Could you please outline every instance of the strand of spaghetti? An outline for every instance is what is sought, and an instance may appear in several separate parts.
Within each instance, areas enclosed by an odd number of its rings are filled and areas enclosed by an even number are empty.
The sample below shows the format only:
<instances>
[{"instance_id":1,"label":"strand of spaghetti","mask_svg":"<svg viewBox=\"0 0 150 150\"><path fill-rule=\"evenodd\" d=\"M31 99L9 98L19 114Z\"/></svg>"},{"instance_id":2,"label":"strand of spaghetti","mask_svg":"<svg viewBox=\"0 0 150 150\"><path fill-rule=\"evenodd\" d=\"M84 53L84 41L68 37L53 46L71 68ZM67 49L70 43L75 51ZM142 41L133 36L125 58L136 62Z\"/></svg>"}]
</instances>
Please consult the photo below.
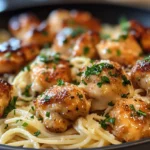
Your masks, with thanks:
<instances>
[{"instance_id":1,"label":"strand of spaghetti","mask_svg":"<svg viewBox=\"0 0 150 150\"><path fill-rule=\"evenodd\" d=\"M73 144L77 143L82 140L83 140L84 137L82 137L74 139L70 140L72 139L67 139L67 141L65 137L64 137L56 140L52 138L53 139L43 138L38 138L32 135L32 134L25 130L20 128L16 128L18 129L11 129L7 131L2 135L1 140L2 144L4 144L11 139L12 135L18 134L22 134L24 135L31 140L32 140L39 143L52 144L60 145L65 144Z\"/></svg>"},{"instance_id":2,"label":"strand of spaghetti","mask_svg":"<svg viewBox=\"0 0 150 150\"><path fill-rule=\"evenodd\" d=\"M79 143L70 145L71 146L61 146L61 148L66 149L70 149L79 148L83 148L91 139L91 137L89 136L87 136L86 139L85 139Z\"/></svg>"}]
</instances>

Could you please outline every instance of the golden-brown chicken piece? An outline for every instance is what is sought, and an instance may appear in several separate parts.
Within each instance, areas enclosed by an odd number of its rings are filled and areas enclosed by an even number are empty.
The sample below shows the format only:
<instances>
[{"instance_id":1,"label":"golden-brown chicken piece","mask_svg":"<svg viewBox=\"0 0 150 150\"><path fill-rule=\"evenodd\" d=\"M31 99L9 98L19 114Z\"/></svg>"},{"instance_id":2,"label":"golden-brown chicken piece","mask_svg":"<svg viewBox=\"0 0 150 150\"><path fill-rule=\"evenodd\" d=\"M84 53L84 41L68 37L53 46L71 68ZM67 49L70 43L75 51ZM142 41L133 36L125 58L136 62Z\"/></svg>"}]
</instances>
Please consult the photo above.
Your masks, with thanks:
<instances>
[{"instance_id":1,"label":"golden-brown chicken piece","mask_svg":"<svg viewBox=\"0 0 150 150\"><path fill-rule=\"evenodd\" d=\"M40 20L33 14L29 13L24 13L22 14L21 14L17 16L12 17L9 22L9 28L12 34L16 37L20 39L23 39L26 33L31 29L38 26L40 24Z\"/></svg>"},{"instance_id":2,"label":"golden-brown chicken piece","mask_svg":"<svg viewBox=\"0 0 150 150\"><path fill-rule=\"evenodd\" d=\"M11 99L11 94L12 86L8 83L7 82L2 80L1 78L0 81L0 117L4 116L3 115L4 110L8 105Z\"/></svg>"},{"instance_id":3,"label":"golden-brown chicken piece","mask_svg":"<svg viewBox=\"0 0 150 150\"><path fill-rule=\"evenodd\" d=\"M31 87L33 91L38 92L42 92L53 85L57 84L57 82L60 78L61 79L65 82L71 82L71 72L69 64L69 62L60 58L59 54L54 54L53 56L43 55L45 54L38 56L38 63L36 60L31 66L31 75L32 87Z\"/></svg>"},{"instance_id":4,"label":"golden-brown chicken piece","mask_svg":"<svg viewBox=\"0 0 150 150\"><path fill-rule=\"evenodd\" d=\"M69 127L78 117L82 117L86 116L89 112L90 108L90 100L87 99L84 92L78 87L77 86L65 83L62 85L56 85L50 88L41 95L43 96L39 96L34 102L36 109L36 110L41 116L44 120L44 125L45 123L46 128L53 132L62 132L66 131Z\"/></svg>"},{"instance_id":5,"label":"golden-brown chicken piece","mask_svg":"<svg viewBox=\"0 0 150 150\"><path fill-rule=\"evenodd\" d=\"M133 95L133 87L126 73L125 72L118 63L107 61L109 60L103 60L96 62L85 68L84 69L81 73L81 81L80 86L87 94L87 95L93 99L92 102L91 111L102 110L106 109L108 107L108 103L111 102L115 103L115 101L121 97L132 97Z\"/></svg>"},{"instance_id":6,"label":"golden-brown chicken piece","mask_svg":"<svg viewBox=\"0 0 150 150\"><path fill-rule=\"evenodd\" d=\"M131 36L132 34L137 40L138 41L139 41L142 46L144 52L149 53L150 53L150 28L147 28L142 25L138 22L134 20L131 20L130 23L130 28L129 32Z\"/></svg>"},{"instance_id":7,"label":"golden-brown chicken piece","mask_svg":"<svg viewBox=\"0 0 150 150\"><path fill-rule=\"evenodd\" d=\"M106 60L108 59L112 61L115 61L121 64L122 65L126 66L130 65L134 65L137 60L139 59L142 52L142 50L140 46L132 36L129 36L129 37L123 40L115 41L107 40L105 41L101 41L97 46L98 52L101 59L105 59Z\"/></svg>"},{"instance_id":8,"label":"golden-brown chicken piece","mask_svg":"<svg viewBox=\"0 0 150 150\"><path fill-rule=\"evenodd\" d=\"M47 24L46 22L42 22L39 26L32 28L24 35L23 39L23 43L24 45L29 44L43 45L49 43L51 43L54 37L54 35L50 33L50 28Z\"/></svg>"},{"instance_id":9,"label":"golden-brown chicken piece","mask_svg":"<svg viewBox=\"0 0 150 150\"><path fill-rule=\"evenodd\" d=\"M146 90L149 95L150 93L150 57L147 57L143 60L137 61L137 62L133 68L132 69L131 73L131 77L133 84L135 87L136 88L141 88L145 90L145 92Z\"/></svg>"},{"instance_id":10,"label":"golden-brown chicken piece","mask_svg":"<svg viewBox=\"0 0 150 150\"><path fill-rule=\"evenodd\" d=\"M112 133L121 141L126 141L126 142L138 140L142 138L150 137L150 104L148 104L145 102L141 100L131 98L129 99L119 99L116 103L112 110L109 112L110 118L114 118L115 120L114 126L113 124L112 126Z\"/></svg>"},{"instance_id":11,"label":"golden-brown chicken piece","mask_svg":"<svg viewBox=\"0 0 150 150\"><path fill-rule=\"evenodd\" d=\"M0 45L0 74L7 73L17 72L18 70L30 61L34 59L39 53L40 51L39 47L38 47L35 45L22 46L21 43L21 41L13 38L8 41L1 44Z\"/></svg>"},{"instance_id":12,"label":"golden-brown chicken piece","mask_svg":"<svg viewBox=\"0 0 150 150\"><path fill-rule=\"evenodd\" d=\"M99 38L99 34L97 32L91 31L86 31L85 29L81 28L74 28L76 29L70 28L64 28L57 34L52 47L55 51L60 53L64 56L67 57L84 56L91 58L97 57L96 56L97 52L96 48L96 44L98 43L100 39Z\"/></svg>"},{"instance_id":13,"label":"golden-brown chicken piece","mask_svg":"<svg viewBox=\"0 0 150 150\"><path fill-rule=\"evenodd\" d=\"M51 12L48 18L48 24L49 24L51 28L51 32L54 33L58 33L62 28L67 27L73 27L71 28L81 27L95 31L99 32L100 28L100 24L98 20L95 18L88 12L74 10L70 11L61 9L57 10L56 10L52 12Z\"/></svg>"}]
</instances>

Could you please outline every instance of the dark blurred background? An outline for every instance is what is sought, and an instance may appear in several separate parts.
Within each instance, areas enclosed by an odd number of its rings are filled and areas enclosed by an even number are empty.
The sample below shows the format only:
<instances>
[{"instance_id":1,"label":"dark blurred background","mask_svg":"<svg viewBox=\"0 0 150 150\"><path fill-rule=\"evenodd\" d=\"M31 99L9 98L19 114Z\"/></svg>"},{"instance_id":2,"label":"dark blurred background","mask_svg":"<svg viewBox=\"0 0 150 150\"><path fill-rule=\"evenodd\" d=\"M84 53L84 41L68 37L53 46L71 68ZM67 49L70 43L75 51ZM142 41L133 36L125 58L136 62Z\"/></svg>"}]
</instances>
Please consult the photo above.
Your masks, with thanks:
<instances>
[{"instance_id":1,"label":"dark blurred background","mask_svg":"<svg viewBox=\"0 0 150 150\"><path fill-rule=\"evenodd\" d=\"M73 3L78 1L76 0L0 0L0 12L1 12L7 9L12 10L18 8L30 7L35 6L41 4L41 5L44 4L55 3L53 4L58 3L68 3L66 2ZM122 5L128 5L134 7L138 7L148 9L150 9L150 0L81 0L77 2L79 3L86 2L88 3L92 1L96 2L107 3L116 3Z\"/></svg>"}]
</instances>

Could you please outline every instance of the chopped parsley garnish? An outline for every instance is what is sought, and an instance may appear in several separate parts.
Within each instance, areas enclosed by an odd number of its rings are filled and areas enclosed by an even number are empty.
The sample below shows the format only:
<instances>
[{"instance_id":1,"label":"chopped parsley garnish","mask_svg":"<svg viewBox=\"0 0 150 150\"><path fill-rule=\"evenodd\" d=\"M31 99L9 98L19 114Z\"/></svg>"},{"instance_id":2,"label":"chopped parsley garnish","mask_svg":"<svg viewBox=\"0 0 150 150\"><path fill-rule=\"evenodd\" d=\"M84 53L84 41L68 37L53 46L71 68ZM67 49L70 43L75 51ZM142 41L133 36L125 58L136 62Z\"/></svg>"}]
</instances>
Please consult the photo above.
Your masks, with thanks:
<instances>
[{"instance_id":1,"label":"chopped parsley garnish","mask_svg":"<svg viewBox=\"0 0 150 150\"><path fill-rule=\"evenodd\" d=\"M132 110L134 114L130 115L132 116L136 115L140 116L144 116L148 115L144 112L140 110L136 111L136 110L133 104L130 104L129 106L131 110Z\"/></svg>"},{"instance_id":2,"label":"chopped parsley garnish","mask_svg":"<svg viewBox=\"0 0 150 150\"><path fill-rule=\"evenodd\" d=\"M144 59L145 62L150 62L150 55L146 57Z\"/></svg>"},{"instance_id":3,"label":"chopped parsley garnish","mask_svg":"<svg viewBox=\"0 0 150 150\"><path fill-rule=\"evenodd\" d=\"M84 55L87 55L89 52L90 48L86 46L83 48Z\"/></svg>"},{"instance_id":4,"label":"chopped parsley garnish","mask_svg":"<svg viewBox=\"0 0 150 150\"><path fill-rule=\"evenodd\" d=\"M111 118L109 115L105 117L107 118L105 119L100 121L100 124L103 129L107 129L107 128L109 124L113 124L114 126L115 122L115 118Z\"/></svg>"},{"instance_id":5,"label":"chopped parsley garnish","mask_svg":"<svg viewBox=\"0 0 150 150\"><path fill-rule=\"evenodd\" d=\"M24 127L27 127L28 125L29 124L25 122L21 125Z\"/></svg>"},{"instance_id":6,"label":"chopped parsley garnish","mask_svg":"<svg viewBox=\"0 0 150 150\"><path fill-rule=\"evenodd\" d=\"M30 70L30 65L28 65L24 67L23 70L24 71L30 71L31 69Z\"/></svg>"},{"instance_id":7,"label":"chopped parsley garnish","mask_svg":"<svg viewBox=\"0 0 150 150\"><path fill-rule=\"evenodd\" d=\"M67 38L66 40L65 38L63 41L63 44L67 44L68 42Z\"/></svg>"},{"instance_id":8,"label":"chopped parsley garnish","mask_svg":"<svg viewBox=\"0 0 150 150\"><path fill-rule=\"evenodd\" d=\"M16 123L23 121L22 119L18 119L17 121L16 119Z\"/></svg>"},{"instance_id":9,"label":"chopped parsley garnish","mask_svg":"<svg viewBox=\"0 0 150 150\"><path fill-rule=\"evenodd\" d=\"M60 80L57 80L57 85L59 86L63 86L65 84L63 80L62 79L58 79Z\"/></svg>"},{"instance_id":10,"label":"chopped parsley garnish","mask_svg":"<svg viewBox=\"0 0 150 150\"><path fill-rule=\"evenodd\" d=\"M77 97L78 95L79 99L82 99L83 97L83 95L78 93L77 92Z\"/></svg>"},{"instance_id":11,"label":"chopped parsley garnish","mask_svg":"<svg viewBox=\"0 0 150 150\"><path fill-rule=\"evenodd\" d=\"M79 85L81 83L76 80L74 80L73 79L72 84L77 85Z\"/></svg>"},{"instance_id":12,"label":"chopped parsley garnish","mask_svg":"<svg viewBox=\"0 0 150 150\"><path fill-rule=\"evenodd\" d=\"M121 94L121 98L128 98L129 93L125 94Z\"/></svg>"},{"instance_id":13,"label":"chopped parsley garnish","mask_svg":"<svg viewBox=\"0 0 150 150\"><path fill-rule=\"evenodd\" d=\"M87 84L84 80L80 81L85 85L87 85Z\"/></svg>"},{"instance_id":14,"label":"chopped parsley garnish","mask_svg":"<svg viewBox=\"0 0 150 150\"><path fill-rule=\"evenodd\" d=\"M130 28L130 24L128 20L124 17L123 17L119 19L119 23L122 30L122 31L127 32L128 32L129 28Z\"/></svg>"},{"instance_id":15,"label":"chopped parsley garnish","mask_svg":"<svg viewBox=\"0 0 150 150\"><path fill-rule=\"evenodd\" d=\"M39 130L35 132L34 135L34 136L38 137L41 133Z\"/></svg>"},{"instance_id":16,"label":"chopped parsley garnish","mask_svg":"<svg viewBox=\"0 0 150 150\"><path fill-rule=\"evenodd\" d=\"M144 112L140 110L138 110L137 113L139 116L145 116L148 115Z\"/></svg>"},{"instance_id":17,"label":"chopped parsley garnish","mask_svg":"<svg viewBox=\"0 0 150 150\"><path fill-rule=\"evenodd\" d=\"M117 56L120 56L121 54L121 52L118 48L116 52Z\"/></svg>"},{"instance_id":18,"label":"chopped parsley garnish","mask_svg":"<svg viewBox=\"0 0 150 150\"><path fill-rule=\"evenodd\" d=\"M28 97L32 96L30 94L30 89L32 84L30 84L26 86L24 92L21 94L27 97Z\"/></svg>"},{"instance_id":19,"label":"chopped parsley garnish","mask_svg":"<svg viewBox=\"0 0 150 150\"><path fill-rule=\"evenodd\" d=\"M100 38L106 40L110 38L111 36L108 34L100 34Z\"/></svg>"},{"instance_id":20,"label":"chopped parsley garnish","mask_svg":"<svg viewBox=\"0 0 150 150\"><path fill-rule=\"evenodd\" d=\"M44 103L45 102L49 102L51 98L51 96L47 95L43 98Z\"/></svg>"},{"instance_id":21,"label":"chopped parsley garnish","mask_svg":"<svg viewBox=\"0 0 150 150\"><path fill-rule=\"evenodd\" d=\"M122 83L124 86L129 85L131 85L131 83L124 74L123 76L122 74Z\"/></svg>"},{"instance_id":22,"label":"chopped parsley garnish","mask_svg":"<svg viewBox=\"0 0 150 150\"><path fill-rule=\"evenodd\" d=\"M33 115L29 117L32 119L34 119L34 115Z\"/></svg>"},{"instance_id":23,"label":"chopped parsley garnish","mask_svg":"<svg viewBox=\"0 0 150 150\"><path fill-rule=\"evenodd\" d=\"M46 117L50 117L50 112L46 112Z\"/></svg>"},{"instance_id":24,"label":"chopped parsley garnish","mask_svg":"<svg viewBox=\"0 0 150 150\"><path fill-rule=\"evenodd\" d=\"M16 108L16 102L18 98L19 97L14 96L7 107L5 108L4 112L3 117L6 117L8 114L10 112L14 109Z\"/></svg>"},{"instance_id":25,"label":"chopped parsley garnish","mask_svg":"<svg viewBox=\"0 0 150 150\"><path fill-rule=\"evenodd\" d=\"M52 43L47 43L45 44L44 44L43 48L46 48L44 49L49 48L52 46Z\"/></svg>"},{"instance_id":26,"label":"chopped parsley garnish","mask_svg":"<svg viewBox=\"0 0 150 150\"><path fill-rule=\"evenodd\" d=\"M51 56L47 56L43 54L40 55L39 58L40 61L46 63L55 62L53 63L58 63L60 59L60 54L58 53L54 54L56 55Z\"/></svg>"},{"instance_id":27,"label":"chopped parsley garnish","mask_svg":"<svg viewBox=\"0 0 150 150\"><path fill-rule=\"evenodd\" d=\"M112 71L109 71L108 74L113 77L117 77L119 75L116 73L112 73Z\"/></svg>"},{"instance_id":28,"label":"chopped parsley garnish","mask_svg":"<svg viewBox=\"0 0 150 150\"><path fill-rule=\"evenodd\" d=\"M35 109L34 106L31 106L31 108L34 112Z\"/></svg>"},{"instance_id":29,"label":"chopped parsley garnish","mask_svg":"<svg viewBox=\"0 0 150 150\"><path fill-rule=\"evenodd\" d=\"M83 73L84 72L81 72L77 73L77 76L81 76Z\"/></svg>"},{"instance_id":30,"label":"chopped parsley garnish","mask_svg":"<svg viewBox=\"0 0 150 150\"><path fill-rule=\"evenodd\" d=\"M90 67L87 67L86 71L85 72L85 76L87 77L91 75L99 75L102 71L104 68L113 69L114 67L114 66L108 63L102 63L98 64L94 64Z\"/></svg>"},{"instance_id":31,"label":"chopped parsley garnish","mask_svg":"<svg viewBox=\"0 0 150 150\"><path fill-rule=\"evenodd\" d=\"M74 29L73 28L71 35L72 38L74 38L83 33L86 31L84 28L79 27Z\"/></svg>"},{"instance_id":32,"label":"chopped parsley garnish","mask_svg":"<svg viewBox=\"0 0 150 150\"><path fill-rule=\"evenodd\" d=\"M97 83L97 86L100 87L104 84L109 84L110 82L109 78L106 76L101 76L101 81Z\"/></svg>"},{"instance_id":33,"label":"chopped parsley garnish","mask_svg":"<svg viewBox=\"0 0 150 150\"><path fill-rule=\"evenodd\" d=\"M114 104L111 100L108 104L110 106L114 106Z\"/></svg>"},{"instance_id":34,"label":"chopped parsley garnish","mask_svg":"<svg viewBox=\"0 0 150 150\"><path fill-rule=\"evenodd\" d=\"M109 53L109 54L113 52L109 49L107 49L107 53Z\"/></svg>"},{"instance_id":35,"label":"chopped parsley garnish","mask_svg":"<svg viewBox=\"0 0 150 150\"><path fill-rule=\"evenodd\" d=\"M8 124L5 124L7 125L3 128L6 129L8 128Z\"/></svg>"}]
</instances>

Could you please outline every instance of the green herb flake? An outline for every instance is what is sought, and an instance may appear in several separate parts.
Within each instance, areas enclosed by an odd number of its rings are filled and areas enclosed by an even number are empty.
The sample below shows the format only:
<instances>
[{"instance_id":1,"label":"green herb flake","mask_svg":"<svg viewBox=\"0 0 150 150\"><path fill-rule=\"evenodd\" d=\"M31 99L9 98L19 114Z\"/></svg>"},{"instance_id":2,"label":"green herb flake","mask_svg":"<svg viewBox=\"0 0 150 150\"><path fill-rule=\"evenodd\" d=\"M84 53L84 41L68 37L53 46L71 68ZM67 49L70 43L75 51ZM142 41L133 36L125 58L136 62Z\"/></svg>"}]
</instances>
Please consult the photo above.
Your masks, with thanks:
<instances>
[{"instance_id":1,"label":"green herb flake","mask_svg":"<svg viewBox=\"0 0 150 150\"><path fill-rule=\"evenodd\" d=\"M7 107L5 108L4 112L3 117L6 117L8 114L10 112L14 109L16 108L16 102L18 98L17 96L14 96Z\"/></svg>"},{"instance_id":2,"label":"green herb flake","mask_svg":"<svg viewBox=\"0 0 150 150\"><path fill-rule=\"evenodd\" d=\"M68 43L68 39L64 39L63 42L63 44L67 44Z\"/></svg>"},{"instance_id":3,"label":"green herb flake","mask_svg":"<svg viewBox=\"0 0 150 150\"><path fill-rule=\"evenodd\" d=\"M77 85L79 85L81 83L76 80L74 80L73 79L72 84Z\"/></svg>"},{"instance_id":4,"label":"green herb flake","mask_svg":"<svg viewBox=\"0 0 150 150\"><path fill-rule=\"evenodd\" d=\"M121 17L119 20L120 28L121 26L122 31L127 32L129 31L130 25L129 21L124 17Z\"/></svg>"},{"instance_id":5,"label":"green herb flake","mask_svg":"<svg viewBox=\"0 0 150 150\"><path fill-rule=\"evenodd\" d=\"M135 105L131 104L129 106L132 111L136 111L134 106Z\"/></svg>"},{"instance_id":6,"label":"green herb flake","mask_svg":"<svg viewBox=\"0 0 150 150\"><path fill-rule=\"evenodd\" d=\"M89 52L90 48L86 46L83 48L84 55L87 55Z\"/></svg>"},{"instance_id":7,"label":"green herb flake","mask_svg":"<svg viewBox=\"0 0 150 150\"><path fill-rule=\"evenodd\" d=\"M57 80L57 85L59 86L63 86L65 84L63 80L62 79L58 79L60 80Z\"/></svg>"},{"instance_id":8,"label":"green herb flake","mask_svg":"<svg viewBox=\"0 0 150 150\"><path fill-rule=\"evenodd\" d=\"M50 112L46 112L46 117L50 118L48 117L50 117Z\"/></svg>"},{"instance_id":9,"label":"green herb flake","mask_svg":"<svg viewBox=\"0 0 150 150\"><path fill-rule=\"evenodd\" d=\"M77 73L77 76L81 76L83 73L84 72L81 72Z\"/></svg>"},{"instance_id":10,"label":"green herb flake","mask_svg":"<svg viewBox=\"0 0 150 150\"><path fill-rule=\"evenodd\" d=\"M121 51L118 49L117 48L116 54L117 56L121 56Z\"/></svg>"},{"instance_id":11,"label":"green herb flake","mask_svg":"<svg viewBox=\"0 0 150 150\"><path fill-rule=\"evenodd\" d=\"M119 75L116 73L112 73L112 71L109 71L108 74L112 77L117 77Z\"/></svg>"},{"instance_id":12,"label":"green herb flake","mask_svg":"<svg viewBox=\"0 0 150 150\"><path fill-rule=\"evenodd\" d=\"M71 35L72 38L74 38L80 35L86 31L84 28L79 27L74 29L73 28Z\"/></svg>"},{"instance_id":13,"label":"green herb flake","mask_svg":"<svg viewBox=\"0 0 150 150\"><path fill-rule=\"evenodd\" d=\"M137 115L141 116L145 116L148 115L144 112L140 110L138 110L137 113Z\"/></svg>"},{"instance_id":14,"label":"green herb flake","mask_svg":"<svg viewBox=\"0 0 150 150\"><path fill-rule=\"evenodd\" d=\"M27 127L28 125L29 124L25 122L21 125L24 127Z\"/></svg>"},{"instance_id":15,"label":"green herb flake","mask_svg":"<svg viewBox=\"0 0 150 150\"><path fill-rule=\"evenodd\" d=\"M87 77L91 75L99 75L102 71L104 68L113 69L114 67L114 66L108 63L101 63L99 64L94 64L90 67L87 67L85 72L85 76Z\"/></svg>"},{"instance_id":16,"label":"green herb flake","mask_svg":"<svg viewBox=\"0 0 150 150\"><path fill-rule=\"evenodd\" d=\"M47 95L45 95L45 97L43 99L44 102L49 102L51 98L51 96Z\"/></svg>"},{"instance_id":17,"label":"green herb flake","mask_svg":"<svg viewBox=\"0 0 150 150\"><path fill-rule=\"evenodd\" d=\"M25 66L22 70L25 71L30 71L31 69L30 70L30 65Z\"/></svg>"},{"instance_id":18,"label":"green herb flake","mask_svg":"<svg viewBox=\"0 0 150 150\"><path fill-rule=\"evenodd\" d=\"M34 135L34 136L38 137L41 133L39 130L35 132Z\"/></svg>"},{"instance_id":19,"label":"green herb flake","mask_svg":"<svg viewBox=\"0 0 150 150\"><path fill-rule=\"evenodd\" d=\"M113 52L109 49L105 50L107 51L107 53L111 54Z\"/></svg>"},{"instance_id":20,"label":"green herb flake","mask_svg":"<svg viewBox=\"0 0 150 150\"><path fill-rule=\"evenodd\" d=\"M26 86L23 93L21 94L27 97L28 97L32 96L30 94L30 89L32 85L33 84L30 84Z\"/></svg>"},{"instance_id":21,"label":"green herb flake","mask_svg":"<svg viewBox=\"0 0 150 150\"><path fill-rule=\"evenodd\" d=\"M122 74L122 83L124 86L129 85L131 85L131 83L124 74L123 76Z\"/></svg>"},{"instance_id":22,"label":"green herb flake","mask_svg":"<svg viewBox=\"0 0 150 150\"><path fill-rule=\"evenodd\" d=\"M87 85L87 84L84 80L80 81L85 85Z\"/></svg>"},{"instance_id":23,"label":"green herb flake","mask_svg":"<svg viewBox=\"0 0 150 150\"><path fill-rule=\"evenodd\" d=\"M6 129L8 128L8 124L5 124L7 125L3 128Z\"/></svg>"},{"instance_id":24,"label":"green herb flake","mask_svg":"<svg viewBox=\"0 0 150 150\"><path fill-rule=\"evenodd\" d=\"M83 95L79 93L77 93L77 97L78 95L79 99L82 99L83 97Z\"/></svg>"},{"instance_id":25,"label":"green herb flake","mask_svg":"<svg viewBox=\"0 0 150 150\"><path fill-rule=\"evenodd\" d=\"M129 93L125 94L121 94L121 98L128 98Z\"/></svg>"},{"instance_id":26,"label":"green herb flake","mask_svg":"<svg viewBox=\"0 0 150 150\"><path fill-rule=\"evenodd\" d=\"M34 115L33 115L29 117L32 119L34 119Z\"/></svg>"},{"instance_id":27,"label":"green herb flake","mask_svg":"<svg viewBox=\"0 0 150 150\"><path fill-rule=\"evenodd\" d=\"M114 106L114 104L111 100L108 104L110 106Z\"/></svg>"}]
</instances>

